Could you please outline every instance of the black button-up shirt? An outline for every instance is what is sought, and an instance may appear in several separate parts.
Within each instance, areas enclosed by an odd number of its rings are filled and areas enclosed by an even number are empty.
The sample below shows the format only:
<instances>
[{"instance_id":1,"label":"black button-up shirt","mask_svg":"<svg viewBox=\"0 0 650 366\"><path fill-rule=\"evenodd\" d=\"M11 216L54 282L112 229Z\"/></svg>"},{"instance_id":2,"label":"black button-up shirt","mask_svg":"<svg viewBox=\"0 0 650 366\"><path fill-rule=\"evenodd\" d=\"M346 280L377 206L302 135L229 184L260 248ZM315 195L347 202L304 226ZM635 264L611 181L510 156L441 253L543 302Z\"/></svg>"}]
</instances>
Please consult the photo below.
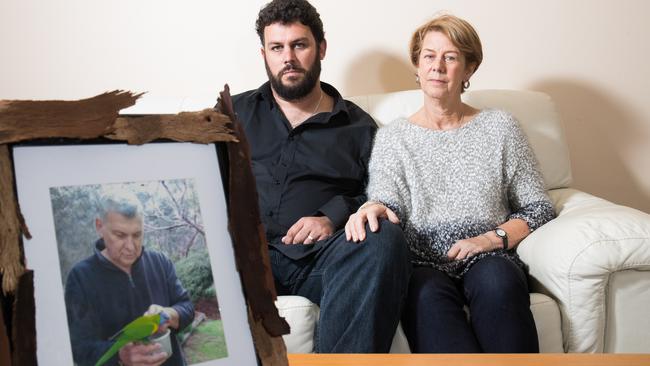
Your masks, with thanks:
<instances>
[{"instance_id":1,"label":"black button-up shirt","mask_svg":"<svg viewBox=\"0 0 650 366\"><path fill-rule=\"evenodd\" d=\"M323 91L334 98L334 106L332 112L314 115L293 129L275 101L268 81L258 89L233 96L234 109L244 128L251 150L252 170L256 180L262 222L265 226L268 243L278 244L291 226L302 217L327 215L337 230L342 228L350 215L365 201L365 188L367 181L367 166L374 136L377 127L372 118L355 104L344 100L335 88L325 83L321 83Z\"/></svg>"}]
</instances>

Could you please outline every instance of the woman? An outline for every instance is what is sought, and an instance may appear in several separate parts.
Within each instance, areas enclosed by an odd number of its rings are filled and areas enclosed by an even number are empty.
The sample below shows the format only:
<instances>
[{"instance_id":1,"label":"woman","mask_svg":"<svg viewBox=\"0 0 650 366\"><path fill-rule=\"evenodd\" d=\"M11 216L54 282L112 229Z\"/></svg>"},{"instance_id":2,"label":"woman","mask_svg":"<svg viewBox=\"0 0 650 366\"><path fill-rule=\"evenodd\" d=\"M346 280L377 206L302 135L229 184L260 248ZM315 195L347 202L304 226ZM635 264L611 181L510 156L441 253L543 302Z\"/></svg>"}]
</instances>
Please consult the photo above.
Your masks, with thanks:
<instances>
[{"instance_id":1,"label":"woman","mask_svg":"<svg viewBox=\"0 0 650 366\"><path fill-rule=\"evenodd\" d=\"M545 191L535 158L524 134L513 117L504 111L490 109L478 110L461 102L461 95L470 85L469 80L482 61L482 47L477 33L468 22L451 15L442 15L416 29L410 44L411 62L417 68L416 79L423 92L424 106L407 119L398 119L377 133L369 168L368 201L346 223L346 237L356 242L365 239L365 223L375 232L378 228L378 217L402 223L414 266L403 317L403 325L413 352L433 353L472 352L538 352L537 334L530 308L526 274L515 249L522 239L556 215ZM463 306L468 306L471 316L468 322Z\"/></svg>"}]
</instances>

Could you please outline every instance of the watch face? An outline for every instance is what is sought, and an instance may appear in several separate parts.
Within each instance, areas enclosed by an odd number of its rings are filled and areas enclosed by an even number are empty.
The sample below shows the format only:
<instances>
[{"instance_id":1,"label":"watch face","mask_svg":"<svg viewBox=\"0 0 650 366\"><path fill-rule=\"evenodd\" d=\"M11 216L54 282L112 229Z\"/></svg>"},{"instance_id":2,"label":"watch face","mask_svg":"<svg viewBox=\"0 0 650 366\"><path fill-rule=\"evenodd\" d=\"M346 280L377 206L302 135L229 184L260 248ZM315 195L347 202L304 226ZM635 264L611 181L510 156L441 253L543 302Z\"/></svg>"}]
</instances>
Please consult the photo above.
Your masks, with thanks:
<instances>
[{"instance_id":1,"label":"watch face","mask_svg":"<svg viewBox=\"0 0 650 366\"><path fill-rule=\"evenodd\" d=\"M496 228L495 231L496 234L500 237L506 237L507 235L508 234L504 230L500 228Z\"/></svg>"}]
</instances>

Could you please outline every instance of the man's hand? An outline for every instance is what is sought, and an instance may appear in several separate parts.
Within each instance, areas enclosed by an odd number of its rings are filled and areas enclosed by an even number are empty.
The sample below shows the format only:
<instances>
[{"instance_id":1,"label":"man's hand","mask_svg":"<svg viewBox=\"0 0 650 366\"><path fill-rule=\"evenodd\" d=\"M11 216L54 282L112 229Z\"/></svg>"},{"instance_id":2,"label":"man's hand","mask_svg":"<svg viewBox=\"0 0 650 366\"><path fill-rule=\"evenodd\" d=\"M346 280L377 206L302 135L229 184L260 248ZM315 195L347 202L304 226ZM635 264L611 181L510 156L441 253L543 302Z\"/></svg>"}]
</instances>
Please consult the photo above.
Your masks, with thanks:
<instances>
[{"instance_id":1,"label":"man's hand","mask_svg":"<svg viewBox=\"0 0 650 366\"><path fill-rule=\"evenodd\" d=\"M169 356L166 352L161 351L161 345L156 343L149 344L135 343L128 343L120 349L118 357L123 364L129 366L157 366L162 364Z\"/></svg>"},{"instance_id":2,"label":"man's hand","mask_svg":"<svg viewBox=\"0 0 650 366\"><path fill-rule=\"evenodd\" d=\"M398 217L393 211L382 204L377 202L368 202L361 207L358 211L350 216L345 226L346 239L349 241L359 242L365 240L366 234L365 225L367 221L372 232L376 232L379 228L379 218L386 218L391 222L398 225L400 222Z\"/></svg>"},{"instance_id":3,"label":"man's hand","mask_svg":"<svg viewBox=\"0 0 650 366\"><path fill-rule=\"evenodd\" d=\"M179 314L174 308L170 307L165 307L156 304L152 304L144 314L145 315L151 315L160 313L164 312L168 315L170 320L162 324L158 329L158 333L162 333L166 331L170 327L175 328L173 329L178 329L179 325Z\"/></svg>"},{"instance_id":4,"label":"man's hand","mask_svg":"<svg viewBox=\"0 0 650 366\"><path fill-rule=\"evenodd\" d=\"M318 217L304 217L298 220L288 231L286 235L282 239L283 244L312 244L317 241L326 239L334 233L334 225L328 217L324 216Z\"/></svg>"}]
</instances>

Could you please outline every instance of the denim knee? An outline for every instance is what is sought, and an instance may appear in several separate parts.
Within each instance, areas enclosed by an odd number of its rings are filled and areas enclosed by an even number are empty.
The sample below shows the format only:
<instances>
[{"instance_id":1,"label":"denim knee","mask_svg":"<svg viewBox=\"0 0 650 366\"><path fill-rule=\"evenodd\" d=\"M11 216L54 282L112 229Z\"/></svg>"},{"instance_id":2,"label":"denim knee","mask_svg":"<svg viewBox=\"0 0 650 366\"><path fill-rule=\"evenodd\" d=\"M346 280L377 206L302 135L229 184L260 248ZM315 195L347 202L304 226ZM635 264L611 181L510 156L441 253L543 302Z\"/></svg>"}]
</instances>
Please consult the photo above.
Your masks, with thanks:
<instances>
[{"instance_id":1,"label":"denim knee","mask_svg":"<svg viewBox=\"0 0 650 366\"><path fill-rule=\"evenodd\" d=\"M463 280L465 291L465 295L470 302L473 299L480 298L484 300L490 299L496 303L507 304L517 299L525 303L529 303L529 293L527 283L526 276L522 269L513 262L506 258L498 256L489 256L482 259L475 263L465 275Z\"/></svg>"},{"instance_id":2,"label":"denim knee","mask_svg":"<svg viewBox=\"0 0 650 366\"><path fill-rule=\"evenodd\" d=\"M369 262L379 266L388 266L401 265L410 266L408 255L407 243L402 230L400 226L387 220L381 220L378 232L372 232L367 224L366 227L366 239L360 244L365 246L366 255L369 257Z\"/></svg>"},{"instance_id":3,"label":"denim knee","mask_svg":"<svg viewBox=\"0 0 650 366\"><path fill-rule=\"evenodd\" d=\"M451 278L441 271L428 267L415 267L412 274L409 285L409 301L417 304L430 305L434 307L443 300L460 296Z\"/></svg>"}]
</instances>

